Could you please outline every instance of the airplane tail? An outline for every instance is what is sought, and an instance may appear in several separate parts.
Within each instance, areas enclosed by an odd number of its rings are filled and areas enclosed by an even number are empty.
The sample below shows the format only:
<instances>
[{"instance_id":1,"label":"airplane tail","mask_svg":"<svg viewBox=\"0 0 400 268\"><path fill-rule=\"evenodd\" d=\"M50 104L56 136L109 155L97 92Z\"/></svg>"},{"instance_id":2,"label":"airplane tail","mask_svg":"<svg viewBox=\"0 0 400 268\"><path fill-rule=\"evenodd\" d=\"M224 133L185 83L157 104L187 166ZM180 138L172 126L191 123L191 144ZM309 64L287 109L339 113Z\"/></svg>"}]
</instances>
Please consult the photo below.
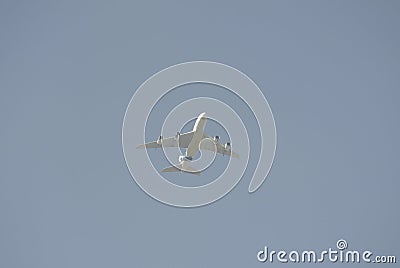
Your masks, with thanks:
<instances>
[{"instance_id":1,"label":"airplane tail","mask_svg":"<svg viewBox=\"0 0 400 268\"><path fill-rule=\"evenodd\" d=\"M186 166L186 164L184 169L182 168L182 164L180 164L176 166L171 166L163 169L162 172L184 172L196 175L200 175L201 172L196 170L192 167L190 166Z\"/></svg>"}]
</instances>

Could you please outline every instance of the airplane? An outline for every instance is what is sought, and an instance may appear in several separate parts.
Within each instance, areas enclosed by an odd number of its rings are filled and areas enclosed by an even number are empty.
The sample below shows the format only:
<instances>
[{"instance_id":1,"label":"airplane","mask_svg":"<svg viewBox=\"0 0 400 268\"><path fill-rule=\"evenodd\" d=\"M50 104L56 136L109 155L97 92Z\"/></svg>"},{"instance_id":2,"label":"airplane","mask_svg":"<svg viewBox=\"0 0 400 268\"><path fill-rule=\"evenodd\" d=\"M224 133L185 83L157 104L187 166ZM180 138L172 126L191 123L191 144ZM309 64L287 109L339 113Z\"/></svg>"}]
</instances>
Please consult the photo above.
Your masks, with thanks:
<instances>
[{"instance_id":1,"label":"airplane","mask_svg":"<svg viewBox=\"0 0 400 268\"><path fill-rule=\"evenodd\" d=\"M205 111L197 117L192 131L181 134L179 131L174 137L164 138L161 136L155 141L143 144L136 147L137 149L150 148L173 147L185 148L186 150L185 155L180 155L178 158L179 164L168 167L163 169L162 172L185 172L197 175L200 175L200 172L190 166L190 161L192 161L194 156L201 150L215 151L220 154L230 156L235 158L239 158L239 155L231 150L231 143L227 141L224 145L219 142L219 136L211 137L204 132L207 119ZM204 142L200 144L200 142L205 139L212 140L213 144Z\"/></svg>"}]
</instances>

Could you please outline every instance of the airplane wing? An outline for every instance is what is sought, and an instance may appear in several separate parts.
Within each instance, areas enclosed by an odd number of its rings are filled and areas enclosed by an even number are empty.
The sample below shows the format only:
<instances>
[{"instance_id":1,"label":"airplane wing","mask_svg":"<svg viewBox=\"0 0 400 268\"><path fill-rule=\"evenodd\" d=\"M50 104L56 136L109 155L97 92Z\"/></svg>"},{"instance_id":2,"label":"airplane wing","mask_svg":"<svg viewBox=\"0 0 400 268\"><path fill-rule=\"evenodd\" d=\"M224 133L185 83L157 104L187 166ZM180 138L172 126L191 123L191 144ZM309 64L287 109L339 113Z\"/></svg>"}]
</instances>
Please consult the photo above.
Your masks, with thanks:
<instances>
[{"instance_id":1,"label":"airplane wing","mask_svg":"<svg viewBox=\"0 0 400 268\"><path fill-rule=\"evenodd\" d=\"M212 142L214 143L216 147L216 152L220 154L230 156L235 158L239 158L239 155L231 150L230 148L228 149L226 149L224 145L222 145L219 141L214 139L206 134L204 134L203 137L203 139L210 139L210 142L202 142L200 145L200 149L205 150L211 151L215 151L215 148L213 144L211 143Z\"/></svg>"},{"instance_id":2,"label":"airplane wing","mask_svg":"<svg viewBox=\"0 0 400 268\"><path fill-rule=\"evenodd\" d=\"M162 172L184 172L196 175L201 175L199 174L202 172L198 171L192 167L189 166L185 167L185 169L182 168L182 164L177 165L179 166L171 166L163 169Z\"/></svg>"},{"instance_id":3,"label":"airplane wing","mask_svg":"<svg viewBox=\"0 0 400 268\"><path fill-rule=\"evenodd\" d=\"M153 148L170 147L174 147L187 148L189 145L193 137L194 132L192 131L191 131L186 133L177 135L173 137L165 138L160 137L158 140L140 145L136 147L137 149L148 148ZM178 142L179 140L179 144L178 146Z\"/></svg>"}]
</instances>

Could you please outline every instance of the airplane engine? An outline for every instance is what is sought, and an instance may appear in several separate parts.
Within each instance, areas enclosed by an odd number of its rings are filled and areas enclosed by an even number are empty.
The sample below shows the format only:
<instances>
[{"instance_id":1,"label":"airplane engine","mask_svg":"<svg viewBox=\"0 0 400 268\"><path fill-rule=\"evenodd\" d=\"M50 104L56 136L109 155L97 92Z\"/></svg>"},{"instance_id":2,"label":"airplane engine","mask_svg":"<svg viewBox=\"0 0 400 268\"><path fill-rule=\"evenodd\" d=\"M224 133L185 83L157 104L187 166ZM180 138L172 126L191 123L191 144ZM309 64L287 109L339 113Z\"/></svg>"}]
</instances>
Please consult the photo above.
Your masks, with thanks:
<instances>
[{"instance_id":1,"label":"airplane engine","mask_svg":"<svg viewBox=\"0 0 400 268\"><path fill-rule=\"evenodd\" d=\"M178 140L180 136L180 132L177 132L175 136L175 140Z\"/></svg>"},{"instance_id":2,"label":"airplane engine","mask_svg":"<svg viewBox=\"0 0 400 268\"><path fill-rule=\"evenodd\" d=\"M230 141L229 143L228 141L225 145L225 150L230 151L231 147Z\"/></svg>"},{"instance_id":3,"label":"airplane engine","mask_svg":"<svg viewBox=\"0 0 400 268\"><path fill-rule=\"evenodd\" d=\"M193 160L192 157L188 157L183 155L180 155L178 158L179 162L181 163L185 162L189 162Z\"/></svg>"},{"instance_id":4,"label":"airplane engine","mask_svg":"<svg viewBox=\"0 0 400 268\"><path fill-rule=\"evenodd\" d=\"M218 142L219 140L219 136L215 136L214 139L215 142Z\"/></svg>"},{"instance_id":5,"label":"airplane engine","mask_svg":"<svg viewBox=\"0 0 400 268\"><path fill-rule=\"evenodd\" d=\"M159 136L158 140L157 138L157 144L160 145L162 144L162 136Z\"/></svg>"}]
</instances>

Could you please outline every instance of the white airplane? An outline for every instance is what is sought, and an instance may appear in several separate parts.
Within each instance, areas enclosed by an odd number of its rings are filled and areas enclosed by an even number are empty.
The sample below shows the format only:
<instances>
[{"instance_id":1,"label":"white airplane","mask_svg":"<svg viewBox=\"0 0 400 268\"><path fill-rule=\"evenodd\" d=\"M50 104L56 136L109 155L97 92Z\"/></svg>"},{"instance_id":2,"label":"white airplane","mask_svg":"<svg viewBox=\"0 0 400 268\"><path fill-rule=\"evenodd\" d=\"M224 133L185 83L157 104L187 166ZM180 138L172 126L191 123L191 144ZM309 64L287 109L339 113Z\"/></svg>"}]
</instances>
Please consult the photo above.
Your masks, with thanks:
<instances>
[{"instance_id":1,"label":"white airplane","mask_svg":"<svg viewBox=\"0 0 400 268\"><path fill-rule=\"evenodd\" d=\"M192 131L182 134L178 132L174 137L164 138L161 136L155 141L147 143L137 146L137 149L148 148L175 147L186 148L185 155L181 155L178 157L179 163L178 165L168 167L162 170L162 172L185 172L200 175L200 172L189 166L190 161L192 161L194 156L201 150L215 151L223 155L239 158L239 155L231 150L231 146L230 142L226 142L223 146L219 141L219 135L212 138L205 133L204 130L206 123L206 113L202 112L198 117L195 123ZM201 143L203 139L208 139L214 143L206 142Z\"/></svg>"}]
</instances>

